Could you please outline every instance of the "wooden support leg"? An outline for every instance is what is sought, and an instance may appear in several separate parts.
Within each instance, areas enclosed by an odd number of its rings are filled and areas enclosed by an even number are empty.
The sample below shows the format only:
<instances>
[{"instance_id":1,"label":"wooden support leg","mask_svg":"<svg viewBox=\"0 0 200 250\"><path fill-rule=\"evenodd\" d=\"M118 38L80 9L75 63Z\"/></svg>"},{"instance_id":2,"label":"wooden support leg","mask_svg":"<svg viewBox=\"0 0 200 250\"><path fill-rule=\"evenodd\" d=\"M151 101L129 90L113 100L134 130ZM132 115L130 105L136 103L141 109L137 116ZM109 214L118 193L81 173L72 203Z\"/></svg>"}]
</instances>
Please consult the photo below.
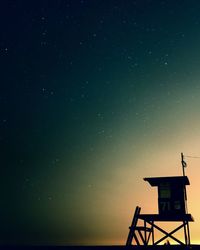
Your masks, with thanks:
<instances>
[{"instance_id":1,"label":"wooden support leg","mask_svg":"<svg viewBox=\"0 0 200 250\"><path fill-rule=\"evenodd\" d=\"M188 245L188 238L186 224L188 223L184 222L183 221L184 225L184 231L185 241L185 245Z\"/></svg>"},{"instance_id":2,"label":"wooden support leg","mask_svg":"<svg viewBox=\"0 0 200 250\"><path fill-rule=\"evenodd\" d=\"M187 230L188 242L187 241L188 244L186 245L190 245L190 233L189 226L189 222L187 222L186 226Z\"/></svg>"}]
</instances>

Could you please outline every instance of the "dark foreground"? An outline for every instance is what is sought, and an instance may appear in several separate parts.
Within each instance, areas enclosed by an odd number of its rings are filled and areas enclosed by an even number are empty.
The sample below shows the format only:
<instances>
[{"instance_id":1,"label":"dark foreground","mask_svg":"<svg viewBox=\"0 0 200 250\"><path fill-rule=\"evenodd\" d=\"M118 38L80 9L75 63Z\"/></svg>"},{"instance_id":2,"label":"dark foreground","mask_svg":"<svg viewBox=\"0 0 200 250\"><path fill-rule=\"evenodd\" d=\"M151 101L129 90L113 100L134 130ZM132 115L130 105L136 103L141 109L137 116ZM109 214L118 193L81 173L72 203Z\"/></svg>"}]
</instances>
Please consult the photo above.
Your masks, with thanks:
<instances>
[{"instance_id":1,"label":"dark foreground","mask_svg":"<svg viewBox=\"0 0 200 250\"><path fill-rule=\"evenodd\" d=\"M129 247L123 246L0 246L0 249L11 250L15 250L19 249L26 250L70 250L200 250L200 245L183 246L175 245L170 245L166 246L162 245L164 246L133 246Z\"/></svg>"}]
</instances>

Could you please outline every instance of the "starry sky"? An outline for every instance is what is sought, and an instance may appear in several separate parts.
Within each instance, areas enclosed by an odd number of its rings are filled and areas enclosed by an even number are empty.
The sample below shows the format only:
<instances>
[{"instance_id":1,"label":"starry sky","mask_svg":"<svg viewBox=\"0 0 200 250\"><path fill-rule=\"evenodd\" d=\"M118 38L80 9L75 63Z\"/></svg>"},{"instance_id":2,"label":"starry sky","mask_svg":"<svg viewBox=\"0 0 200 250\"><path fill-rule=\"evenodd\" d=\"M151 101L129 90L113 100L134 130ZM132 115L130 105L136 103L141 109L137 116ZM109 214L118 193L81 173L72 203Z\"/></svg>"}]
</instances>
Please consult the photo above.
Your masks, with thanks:
<instances>
[{"instance_id":1,"label":"starry sky","mask_svg":"<svg viewBox=\"0 0 200 250\"><path fill-rule=\"evenodd\" d=\"M200 156L200 13L200 0L65 0L49 1L2 0L0 4L0 62L1 66L0 97L1 192L0 219L0 244L67 244L78 245L125 244L135 206L140 204L143 212L157 212L157 192L143 181L143 177L181 175L180 153L190 156ZM188 207L195 220L191 227L192 241L200 243L200 201L196 198L198 194L200 173L200 159L185 157L188 167L186 171L191 183L188 189Z\"/></svg>"}]
</instances>

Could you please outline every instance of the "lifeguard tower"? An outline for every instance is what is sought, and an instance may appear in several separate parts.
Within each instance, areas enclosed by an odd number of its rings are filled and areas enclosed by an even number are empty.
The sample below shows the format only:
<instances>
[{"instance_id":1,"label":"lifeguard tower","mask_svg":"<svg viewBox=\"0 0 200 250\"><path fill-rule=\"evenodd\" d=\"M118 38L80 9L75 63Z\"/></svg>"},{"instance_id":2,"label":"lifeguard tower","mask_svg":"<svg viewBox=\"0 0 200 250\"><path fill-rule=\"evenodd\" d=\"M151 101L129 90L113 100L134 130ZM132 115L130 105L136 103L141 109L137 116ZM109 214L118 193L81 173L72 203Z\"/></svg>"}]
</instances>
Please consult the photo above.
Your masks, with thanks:
<instances>
[{"instance_id":1,"label":"lifeguard tower","mask_svg":"<svg viewBox=\"0 0 200 250\"><path fill-rule=\"evenodd\" d=\"M186 164L183 158L183 154L181 154L183 172L183 176L161 177L157 177L143 178L153 187L158 187L158 214L140 214L141 208L137 206L134 214L131 226L128 228L130 229L127 240L126 246L137 245L157 245L164 242L170 238L180 245L190 245L190 239L189 222L194 221L191 215L187 211L187 204L186 185L190 184L187 176L185 176L185 170ZM175 227L172 231L168 232L162 227L158 223L160 222L166 222L165 224L169 222L178 222ZM184 242L173 235L180 230L182 230L183 234ZM162 233L162 237L156 238L155 232L156 230Z\"/></svg>"}]
</instances>

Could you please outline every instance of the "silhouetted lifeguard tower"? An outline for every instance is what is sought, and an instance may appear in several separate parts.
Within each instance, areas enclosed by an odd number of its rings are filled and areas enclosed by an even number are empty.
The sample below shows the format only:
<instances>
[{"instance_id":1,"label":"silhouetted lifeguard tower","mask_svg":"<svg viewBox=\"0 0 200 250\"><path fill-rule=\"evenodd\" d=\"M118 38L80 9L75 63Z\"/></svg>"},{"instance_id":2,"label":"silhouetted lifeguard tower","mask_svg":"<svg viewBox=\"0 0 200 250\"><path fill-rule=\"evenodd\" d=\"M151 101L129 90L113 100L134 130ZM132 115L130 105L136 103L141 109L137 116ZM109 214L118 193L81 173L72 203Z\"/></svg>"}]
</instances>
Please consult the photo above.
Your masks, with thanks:
<instances>
[{"instance_id":1,"label":"silhouetted lifeguard tower","mask_svg":"<svg viewBox=\"0 0 200 250\"><path fill-rule=\"evenodd\" d=\"M158 206L159 214L140 214L141 208L137 206L135 212L127 239L126 246L137 245L157 245L162 242L169 238L173 239L176 242L181 245L190 245L190 239L189 222L194 221L191 215L187 213L187 204L186 185L190 184L187 176L185 176L185 170L186 164L183 158L183 154L181 154L182 160L183 176L162 177L144 178L152 187L158 187ZM177 227L177 223L175 227L172 231L168 232L156 224L160 222L179 222ZM183 231L184 238L184 242L173 235L179 230ZM155 230L160 232L164 235L158 239L156 239L155 234Z\"/></svg>"}]
</instances>

